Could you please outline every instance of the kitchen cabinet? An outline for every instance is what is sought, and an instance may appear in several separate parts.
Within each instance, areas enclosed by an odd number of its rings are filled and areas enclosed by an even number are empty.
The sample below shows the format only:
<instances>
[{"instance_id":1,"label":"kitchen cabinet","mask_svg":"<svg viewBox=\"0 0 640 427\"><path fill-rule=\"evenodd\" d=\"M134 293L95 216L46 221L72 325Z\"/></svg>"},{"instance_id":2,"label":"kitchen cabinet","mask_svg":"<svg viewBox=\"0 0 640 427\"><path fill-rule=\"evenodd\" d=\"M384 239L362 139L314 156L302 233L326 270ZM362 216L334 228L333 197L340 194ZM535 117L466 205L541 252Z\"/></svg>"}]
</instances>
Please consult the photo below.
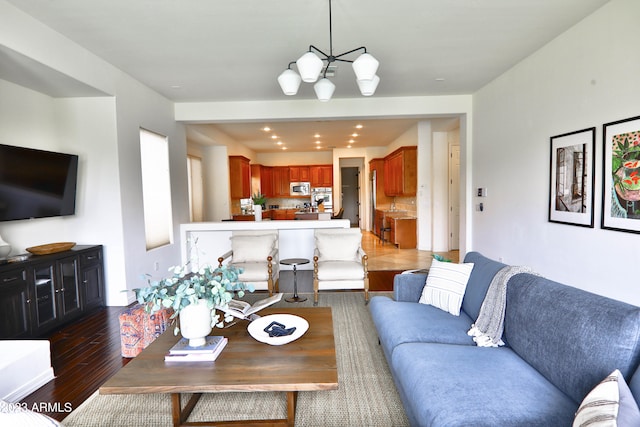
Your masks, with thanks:
<instances>
[{"instance_id":1,"label":"kitchen cabinet","mask_svg":"<svg viewBox=\"0 0 640 427\"><path fill-rule=\"evenodd\" d=\"M251 164L251 194L260 193L267 197L273 197L273 172L272 167L255 164Z\"/></svg>"},{"instance_id":2,"label":"kitchen cabinet","mask_svg":"<svg viewBox=\"0 0 640 427\"><path fill-rule=\"evenodd\" d=\"M399 249L415 249L417 245L416 224L416 218L410 217L389 217L388 220L391 230L390 231L390 241L399 247Z\"/></svg>"},{"instance_id":3,"label":"kitchen cabinet","mask_svg":"<svg viewBox=\"0 0 640 427\"><path fill-rule=\"evenodd\" d=\"M310 183L312 188L319 187L333 187L333 165L318 165L310 167Z\"/></svg>"},{"instance_id":4,"label":"kitchen cabinet","mask_svg":"<svg viewBox=\"0 0 640 427\"><path fill-rule=\"evenodd\" d=\"M417 191L417 147L402 147L385 157L384 162L384 191L387 196L402 196L404 197L415 196Z\"/></svg>"},{"instance_id":5,"label":"kitchen cabinet","mask_svg":"<svg viewBox=\"0 0 640 427\"><path fill-rule=\"evenodd\" d=\"M376 209L375 211L374 220L374 226L373 228L374 234L380 238L385 237L383 236L382 235L382 230L384 226L384 224L385 214L383 210Z\"/></svg>"},{"instance_id":6,"label":"kitchen cabinet","mask_svg":"<svg viewBox=\"0 0 640 427\"><path fill-rule=\"evenodd\" d=\"M298 209L275 209L277 210L273 210L272 219L275 220L294 220L295 218L295 213Z\"/></svg>"},{"instance_id":7,"label":"kitchen cabinet","mask_svg":"<svg viewBox=\"0 0 640 427\"><path fill-rule=\"evenodd\" d=\"M76 246L71 250L47 255L31 256L22 261L17 261L0 266L0 338L35 337L45 334L65 323L79 318L94 308L104 305L104 278L102 254L102 246Z\"/></svg>"},{"instance_id":8,"label":"kitchen cabinet","mask_svg":"<svg viewBox=\"0 0 640 427\"><path fill-rule=\"evenodd\" d=\"M310 182L310 168L307 166L290 166L289 168L290 178L289 176L290 182Z\"/></svg>"},{"instance_id":9,"label":"kitchen cabinet","mask_svg":"<svg viewBox=\"0 0 640 427\"><path fill-rule=\"evenodd\" d=\"M290 178L289 167L272 167L273 175L273 197L290 197Z\"/></svg>"},{"instance_id":10,"label":"kitchen cabinet","mask_svg":"<svg viewBox=\"0 0 640 427\"><path fill-rule=\"evenodd\" d=\"M251 173L250 160L242 156L229 156L230 188L230 195L231 199L242 199L251 197Z\"/></svg>"}]
</instances>

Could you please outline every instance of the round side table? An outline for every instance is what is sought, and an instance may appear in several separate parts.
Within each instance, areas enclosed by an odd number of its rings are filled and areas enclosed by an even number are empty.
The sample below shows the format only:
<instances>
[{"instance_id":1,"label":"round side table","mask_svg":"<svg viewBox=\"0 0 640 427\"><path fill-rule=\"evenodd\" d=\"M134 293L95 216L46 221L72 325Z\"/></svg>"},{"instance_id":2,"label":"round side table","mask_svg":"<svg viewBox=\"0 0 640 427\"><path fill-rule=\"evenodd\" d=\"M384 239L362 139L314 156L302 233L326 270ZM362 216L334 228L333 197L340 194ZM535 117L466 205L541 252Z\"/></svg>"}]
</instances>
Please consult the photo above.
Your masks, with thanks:
<instances>
[{"instance_id":1,"label":"round side table","mask_svg":"<svg viewBox=\"0 0 640 427\"><path fill-rule=\"evenodd\" d=\"M303 302L307 300L307 298L298 296L297 289L297 265L308 264L310 260L302 258L287 258L289 259L284 259L280 261L281 264L288 265L293 265L294 283L294 292L293 296L285 299L285 301L292 303L295 302Z\"/></svg>"}]
</instances>

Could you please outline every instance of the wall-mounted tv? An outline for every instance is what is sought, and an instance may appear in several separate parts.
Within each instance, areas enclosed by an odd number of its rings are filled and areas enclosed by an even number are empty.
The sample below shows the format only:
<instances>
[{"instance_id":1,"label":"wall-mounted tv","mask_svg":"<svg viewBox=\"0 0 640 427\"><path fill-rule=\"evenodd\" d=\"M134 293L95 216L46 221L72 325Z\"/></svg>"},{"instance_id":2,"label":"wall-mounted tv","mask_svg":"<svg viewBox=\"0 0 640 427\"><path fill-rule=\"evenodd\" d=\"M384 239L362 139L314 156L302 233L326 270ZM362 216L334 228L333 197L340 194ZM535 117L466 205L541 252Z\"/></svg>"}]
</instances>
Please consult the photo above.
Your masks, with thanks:
<instances>
[{"instance_id":1,"label":"wall-mounted tv","mask_svg":"<svg viewBox=\"0 0 640 427\"><path fill-rule=\"evenodd\" d=\"M37 218L73 215L75 211L75 207L78 161L78 156L74 155L0 144L0 221L4 221Z\"/></svg>"}]
</instances>

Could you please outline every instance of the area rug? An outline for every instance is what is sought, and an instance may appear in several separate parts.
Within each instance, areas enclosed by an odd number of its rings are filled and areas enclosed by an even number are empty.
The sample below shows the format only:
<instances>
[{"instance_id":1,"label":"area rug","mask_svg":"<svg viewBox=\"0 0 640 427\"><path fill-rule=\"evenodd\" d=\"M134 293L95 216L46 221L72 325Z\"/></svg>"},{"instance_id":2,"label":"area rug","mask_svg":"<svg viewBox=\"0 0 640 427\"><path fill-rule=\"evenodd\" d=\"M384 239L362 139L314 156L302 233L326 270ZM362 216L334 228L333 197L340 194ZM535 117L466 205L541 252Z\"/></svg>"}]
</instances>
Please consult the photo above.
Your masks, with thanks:
<instances>
[{"instance_id":1,"label":"area rug","mask_svg":"<svg viewBox=\"0 0 640 427\"><path fill-rule=\"evenodd\" d=\"M322 292L320 296L320 306L328 306L332 308L339 380L339 390L316 392L299 392L295 426L331 427L353 426L358 427L400 427L409 425L380 346L370 315L361 292ZM92 427L127 426L162 427L171 425L171 407L170 396L165 394L139 395L100 395L96 393L62 421L66 427ZM218 393L214 394L204 394L191 415L188 421L287 418L284 393ZM313 294L306 294L308 300L295 306L312 306ZM290 303L282 301L276 306L291 307ZM257 295L250 295L246 300L253 300Z\"/></svg>"}]
</instances>

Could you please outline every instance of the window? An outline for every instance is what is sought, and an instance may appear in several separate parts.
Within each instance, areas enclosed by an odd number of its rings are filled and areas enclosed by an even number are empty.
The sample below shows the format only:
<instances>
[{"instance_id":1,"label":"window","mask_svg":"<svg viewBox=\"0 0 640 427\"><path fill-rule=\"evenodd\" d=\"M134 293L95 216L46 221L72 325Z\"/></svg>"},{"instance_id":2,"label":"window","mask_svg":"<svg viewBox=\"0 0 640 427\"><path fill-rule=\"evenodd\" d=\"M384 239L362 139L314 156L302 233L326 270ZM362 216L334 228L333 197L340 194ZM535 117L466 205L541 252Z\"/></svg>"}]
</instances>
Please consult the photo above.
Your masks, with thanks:
<instances>
[{"instance_id":1,"label":"window","mask_svg":"<svg viewBox=\"0 0 640 427\"><path fill-rule=\"evenodd\" d=\"M166 137L140 128L141 163L143 202L146 246L147 250L166 245L171 243L173 226L172 216L171 193L169 165L168 142Z\"/></svg>"},{"instance_id":2,"label":"window","mask_svg":"<svg viewBox=\"0 0 640 427\"><path fill-rule=\"evenodd\" d=\"M202 162L200 158L192 156L188 156L187 160L188 176L189 203L190 217L190 222L201 222L204 220L203 207L203 200L204 196L203 189Z\"/></svg>"}]
</instances>

